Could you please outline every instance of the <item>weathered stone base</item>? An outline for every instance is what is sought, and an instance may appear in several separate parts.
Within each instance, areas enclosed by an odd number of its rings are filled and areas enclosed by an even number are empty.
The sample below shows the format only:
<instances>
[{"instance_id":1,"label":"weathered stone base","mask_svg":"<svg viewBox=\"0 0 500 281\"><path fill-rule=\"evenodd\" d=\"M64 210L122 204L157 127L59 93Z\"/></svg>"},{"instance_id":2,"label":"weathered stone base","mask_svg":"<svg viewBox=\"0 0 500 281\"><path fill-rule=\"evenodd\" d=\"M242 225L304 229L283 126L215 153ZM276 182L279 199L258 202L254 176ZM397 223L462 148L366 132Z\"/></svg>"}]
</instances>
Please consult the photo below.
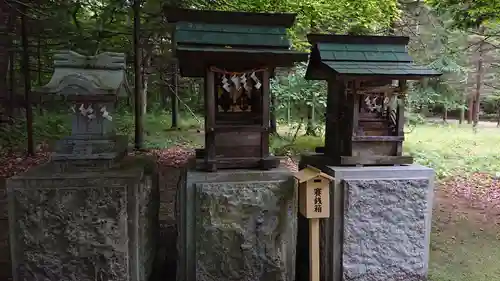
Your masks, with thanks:
<instances>
[{"instance_id":1,"label":"weathered stone base","mask_svg":"<svg viewBox=\"0 0 500 281\"><path fill-rule=\"evenodd\" d=\"M6 188L6 184L4 179L0 177L0 280L9 280L11 276L10 248L9 245L9 236L8 229L9 231L8 220L7 195Z\"/></svg>"},{"instance_id":2,"label":"weathered stone base","mask_svg":"<svg viewBox=\"0 0 500 281\"><path fill-rule=\"evenodd\" d=\"M155 256L158 213L157 177L153 167L148 159L140 157L126 157L119 167L98 172L62 173L54 173L54 167L51 163L36 168L8 180L7 185L8 189L11 254L14 280L67 280L90 281L100 280L125 281L146 281L151 273Z\"/></svg>"},{"instance_id":3,"label":"weathered stone base","mask_svg":"<svg viewBox=\"0 0 500 281\"><path fill-rule=\"evenodd\" d=\"M432 169L417 165L408 166L376 167L326 167L323 171L336 178L331 187L331 198L332 206L330 218L323 221L321 228L321 249L322 263L321 270L322 280L367 281L427 281L427 276L431 221L434 173ZM297 254L298 266L298 280L302 280L307 272L308 247L307 219L300 217Z\"/></svg>"},{"instance_id":4,"label":"weathered stone base","mask_svg":"<svg viewBox=\"0 0 500 281\"><path fill-rule=\"evenodd\" d=\"M178 194L178 246L179 254L177 274L177 280L188 281L294 281L297 200L296 195L296 185L291 173L285 169L275 169L268 171L242 170L223 170L215 172L188 171Z\"/></svg>"}]
</instances>

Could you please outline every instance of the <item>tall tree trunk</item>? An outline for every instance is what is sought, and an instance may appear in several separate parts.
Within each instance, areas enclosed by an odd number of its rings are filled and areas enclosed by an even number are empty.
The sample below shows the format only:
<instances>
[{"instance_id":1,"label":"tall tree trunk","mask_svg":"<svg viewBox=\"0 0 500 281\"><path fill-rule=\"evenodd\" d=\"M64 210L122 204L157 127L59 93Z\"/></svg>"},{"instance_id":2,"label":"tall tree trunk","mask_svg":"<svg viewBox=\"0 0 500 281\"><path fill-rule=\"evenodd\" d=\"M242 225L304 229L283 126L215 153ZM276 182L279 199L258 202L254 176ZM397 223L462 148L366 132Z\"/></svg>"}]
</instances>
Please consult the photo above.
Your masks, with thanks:
<instances>
[{"instance_id":1,"label":"tall tree trunk","mask_svg":"<svg viewBox=\"0 0 500 281\"><path fill-rule=\"evenodd\" d=\"M466 100L464 95L462 92L462 97L460 110L459 115L459 124L463 124L463 123L465 119L465 108Z\"/></svg>"},{"instance_id":2,"label":"tall tree trunk","mask_svg":"<svg viewBox=\"0 0 500 281\"><path fill-rule=\"evenodd\" d=\"M315 136L316 136L314 125L313 116L313 110L314 110L312 106L307 106L307 122L306 131L306 135Z\"/></svg>"},{"instance_id":3,"label":"tall tree trunk","mask_svg":"<svg viewBox=\"0 0 500 281\"><path fill-rule=\"evenodd\" d=\"M14 46L12 46L11 50L9 53L9 83L8 92L9 90L8 100L7 113L10 118L13 118L14 112L15 103L16 95L16 68L15 70L16 63L15 58L16 60L16 52Z\"/></svg>"},{"instance_id":4,"label":"tall tree trunk","mask_svg":"<svg viewBox=\"0 0 500 281\"><path fill-rule=\"evenodd\" d=\"M287 103L287 123L290 128L291 125L291 103L290 99Z\"/></svg>"},{"instance_id":5,"label":"tall tree trunk","mask_svg":"<svg viewBox=\"0 0 500 281\"><path fill-rule=\"evenodd\" d=\"M313 99L312 102L310 106L306 104L307 110L307 118L306 131L306 135L310 135L315 136L315 127L313 117L314 119L314 109L313 105L314 101ZM311 18L310 25L310 29L311 33L315 33L320 30L318 30L316 22L312 19Z\"/></svg>"},{"instance_id":6,"label":"tall tree trunk","mask_svg":"<svg viewBox=\"0 0 500 281\"><path fill-rule=\"evenodd\" d=\"M25 15L27 11L26 6L22 5L21 22L22 44L24 81L25 97L24 101L25 105L26 114L27 134L27 151L29 156L35 155L34 143L33 136L33 117L31 95L31 89L30 64L28 35L28 31L27 22L28 19Z\"/></svg>"},{"instance_id":7,"label":"tall tree trunk","mask_svg":"<svg viewBox=\"0 0 500 281\"><path fill-rule=\"evenodd\" d=\"M144 124L143 103L146 103L143 99L143 94L141 90L142 79L141 78L141 52L139 44L140 44L140 9L141 0L134 0L133 7L134 21L133 36L134 58L134 65L135 83L134 87L135 105L135 149L139 150L143 148L144 132Z\"/></svg>"},{"instance_id":8,"label":"tall tree trunk","mask_svg":"<svg viewBox=\"0 0 500 281\"><path fill-rule=\"evenodd\" d=\"M500 127L500 106L498 103L497 106L497 127Z\"/></svg>"},{"instance_id":9,"label":"tall tree trunk","mask_svg":"<svg viewBox=\"0 0 500 281\"><path fill-rule=\"evenodd\" d=\"M41 48L42 50L41 43L41 39L40 32L37 37L37 84L39 87L42 86L42 61ZM43 113L42 99L40 96L38 102L39 112L41 116Z\"/></svg>"},{"instance_id":10,"label":"tall tree trunk","mask_svg":"<svg viewBox=\"0 0 500 281\"><path fill-rule=\"evenodd\" d=\"M170 82L168 86L170 90L171 104L171 127L177 130L178 126L178 72L178 66L177 61L173 60L170 66Z\"/></svg>"},{"instance_id":11,"label":"tall tree trunk","mask_svg":"<svg viewBox=\"0 0 500 281\"><path fill-rule=\"evenodd\" d=\"M8 98L7 89L8 91L7 83L7 79L9 59L9 49L12 42L12 38L10 34L8 34L12 32L12 27L15 22L11 13L11 9L7 1L0 1L0 100ZM14 3L10 4L14 6Z\"/></svg>"},{"instance_id":12,"label":"tall tree trunk","mask_svg":"<svg viewBox=\"0 0 500 281\"><path fill-rule=\"evenodd\" d=\"M474 109L475 111L474 102L474 97L472 93L469 93L467 99L468 105L467 114L468 112L467 121L468 124L472 124L473 119L474 115Z\"/></svg>"},{"instance_id":13,"label":"tall tree trunk","mask_svg":"<svg viewBox=\"0 0 500 281\"><path fill-rule=\"evenodd\" d=\"M484 56L484 40L480 39L482 40L479 45L478 48L478 56L476 74L476 89L474 97L474 121L473 125L475 129L478 126L480 111L480 102L482 86L483 81L482 80L484 72L483 62ZM484 27L480 27L479 33L482 34L484 31Z\"/></svg>"},{"instance_id":14,"label":"tall tree trunk","mask_svg":"<svg viewBox=\"0 0 500 281\"><path fill-rule=\"evenodd\" d=\"M270 89L271 101L271 109L270 116L269 133L271 134L275 134L277 131L277 126L276 107L277 105L276 100L276 96Z\"/></svg>"},{"instance_id":15,"label":"tall tree trunk","mask_svg":"<svg viewBox=\"0 0 500 281\"><path fill-rule=\"evenodd\" d=\"M205 115L204 98L205 95L204 90L204 79L199 79L198 82L198 89L199 105L199 109L200 107Z\"/></svg>"},{"instance_id":16,"label":"tall tree trunk","mask_svg":"<svg viewBox=\"0 0 500 281\"><path fill-rule=\"evenodd\" d=\"M160 97L161 105L163 110L167 110L168 100L168 87L164 84L167 84L165 82L164 71L160 70L159 73L159 79L160 83L159 85Z\"/></svg>"},{"instance_id":17,"label":"tall tree trunk","mask_svg":"<svg viewBox=\"0 0 500 281\"><path fill-rule=\"evenodd\" d=\"M143 46L143 54L141 74L142 90L141 94L142 96L142 112L143 116L147 112L148 100L149 76L150 70L151 70L152 56L152 52L153 48L146 42L140 46ZM144 39L145 42L148 39Z\"/></svg>"}]
</instances>

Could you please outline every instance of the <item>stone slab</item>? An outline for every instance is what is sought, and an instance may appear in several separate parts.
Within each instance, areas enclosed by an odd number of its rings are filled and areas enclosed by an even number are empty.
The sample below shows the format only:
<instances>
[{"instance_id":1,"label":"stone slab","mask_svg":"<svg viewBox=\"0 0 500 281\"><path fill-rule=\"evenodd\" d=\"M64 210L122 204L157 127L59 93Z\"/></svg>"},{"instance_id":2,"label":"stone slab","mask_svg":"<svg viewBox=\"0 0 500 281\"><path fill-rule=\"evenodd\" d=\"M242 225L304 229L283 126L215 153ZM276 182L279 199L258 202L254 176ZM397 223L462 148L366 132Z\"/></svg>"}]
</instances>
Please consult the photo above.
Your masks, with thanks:
<instances>
[{"instance_id":1,"label":"stone slab","mask_svg":"<svg viewBox=\"0 0 500 281\"><path fill-rule=\"evenodd\" d=\"M276 169L268 171L242 170L222 170L214 173L195 171L188 171L185 176L184 184L178 194L179 202L178 207L179 239L178 243L179 261L176 280L193 281L294 281L296 226L295 214L297 210L296 185L291 173L285 169Z\"/></svg>"},{"instance_id":2,"label":"stone slab","mask_svg":"<svg viewBox=\"0 0 500 281\"><path fill-rule=\"evenodd\" d=\"M4 178L0 178L0 220L7 219L8 219L7 194L6 183ZM0 228L0 232L2 231Z\"/></svg>"},{"instance_id":3,"label":"stone slab","mask_svg":"<svg viewBox=\"0 0 500 281\"><path fill-rule=\"evenodd\" d=\"M429 245L426 223L429 185L429 179L395 179L381 180L372 179L368 180L344 180L345 203L344 210L343 253L342 257L343 267L343 276L346 281L354 280L359 281L377 280L392 281L400 280L411 281L426 281Z\"/></svg>"},{"instance_id":4,"label":"stone slab","mask_svg":"<svg viewBox=\"0 0 500 281\"><path fill-rule=\"evenodd\" d=\"M322 221L320 233L322 263L321 268L322 280L335 281L341 280L350 281L389 281L404 280L415 281L426 280L429 255L429 248L431 225L434 173L432 169L418 165L403 165L405 166L337 167L324 167L322 171L336 178L330 187L331 208L330 218ZM307 276L308 236L306 219L299 216L297 255L298 279Z\"/></svg>"},{"instance_id":5,"label":"stone slab","mask_svg":"<svg viewBox=\"0 0 500 281\"><path fill-rule=\"evenodd\" d=\"M146 281L151 272L156 246L158 199L156 175L134 156L124 160L120 167L99 172L63 173L46 173L52 170L51 164L40 166L8 180L9 213L12 266L14 280L69 280L88 281L92 280L133 281Z\"/></svg>"},{"instance_id":6,"label":"stone slab","mask_svg":"<svg viewBox=\"0 0 500 281\"><path fill-rule=\"evenodd\" d=\"M0 280L4 280L8 281L12 280L11 273L11 263L9 262L0 262Z\"/></svg>"},{"instance_id":7,"label":"stone slab","mask_svg":"<svg viewBox=\"0 0 500 281\"><path fill-rule=\"evenodd\" d=\"M4 219L1 219L0 222L0 263L10 262L10 257L9 238L9 227L8 220Z\"/></svg>"}]
</instances>

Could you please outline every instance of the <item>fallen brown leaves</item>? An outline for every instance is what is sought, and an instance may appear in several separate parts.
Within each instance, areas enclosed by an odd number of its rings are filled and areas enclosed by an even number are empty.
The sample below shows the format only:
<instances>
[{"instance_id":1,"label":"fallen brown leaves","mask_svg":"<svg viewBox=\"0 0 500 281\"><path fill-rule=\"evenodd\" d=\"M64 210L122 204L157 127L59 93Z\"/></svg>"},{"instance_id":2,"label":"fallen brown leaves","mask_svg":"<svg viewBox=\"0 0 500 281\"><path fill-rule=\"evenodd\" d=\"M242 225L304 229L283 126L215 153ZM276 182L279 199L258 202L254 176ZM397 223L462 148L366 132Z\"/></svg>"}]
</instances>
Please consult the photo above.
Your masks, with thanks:
<instances>
[{"instance_id":1,"label":"fallen brown leaves","mask_svg":"<svg viewBox=\"0 0 500 281\"><path fill-rule=\"evenodd\" d=\"M49 157L49 153L40 151L34 156L26 156L20 153L0 153L0 178L8 178L25 171L34 166L42 164L48 161Z\"/></svg>"},{"instance_id":2,"label":"fallen brown leaves","mask_svg":"<svg viewBox=\"0 0 500 281\"><path fill-rule=\"evenodd\" d=\"M147 150L144 152L130 152L131 155L139 154L143 154L150 155L155 157L159 166L162 167L176 167L176 168L184 166L190 158L194 156L194 150L178 146L166 149L155 149Z\"/></svg>"},{"instance_id":3,"label":"fallen brown leaves","mask_svg":"<svg viewBox=\"0 0 500 281\"><path fill-rule=\"evenodd\" d=\"M20 153L0 153L0 177L6 178L11 177L28 169L34 166L42 164L48 161L50 157L50 153L42 150L39 150L35 156L27 157ZM181 167L185 165L190 158L194 156L194 150L183 147L178 146L166 149L155 149L147 150L144 152L131 152L130 155L140 154L144 154L153 156L157 159L157 163L162 167ZM283 166L293 171L297 171L297 164L292 159L288 158L282 161Z\"/></svg>"},{"instance_id":4,"label":"fallen brown leaves","mask_svg":"<svg viewBox=\"0 0 500 281\"><path fill-rule=\"evenodd\" d=\"M479 209L500 209L500 179L492 175L484 173L475 173L471 175L459 175L444 181L437 187L456 200L465 201L469 202L470 206Z\"/></svg>"}]
</instances>

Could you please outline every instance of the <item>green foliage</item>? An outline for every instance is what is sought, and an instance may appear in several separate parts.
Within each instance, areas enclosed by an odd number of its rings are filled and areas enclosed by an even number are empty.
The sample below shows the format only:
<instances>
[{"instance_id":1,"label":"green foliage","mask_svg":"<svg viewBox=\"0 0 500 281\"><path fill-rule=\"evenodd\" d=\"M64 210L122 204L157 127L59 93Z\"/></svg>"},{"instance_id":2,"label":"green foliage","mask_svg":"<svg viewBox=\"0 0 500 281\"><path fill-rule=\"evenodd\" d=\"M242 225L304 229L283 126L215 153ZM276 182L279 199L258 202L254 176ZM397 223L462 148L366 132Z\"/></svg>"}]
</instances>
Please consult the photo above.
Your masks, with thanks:
<instances>
[{"instance_id":1,"label":"green foliage","mask_svg":"<svg viewBox=\"0 0 500 281\"><path fill-rule=\"evenodd\" d=\"M288 156L296 158L301 154L307 152L314 152L316 147L324 146L324 142L322 138L318 137L302 135L295 137L289 134L282 136L272 136L270 143L270 148L271 152L275 155L282 156Z\"/></svg>"},{"instance_id":2,"label":"green foliage","mask_svg":"<svg viewBox=\"0 0 500 281\"><path fill-rule=\"evenodd\" d=\"M468 53L460 51L467 42L467 36L464 32L450 28L453 22L450 18L444 15L438 15L432 10L424 10L418 17L419 21L426 21L429 23L424 25L419 29L419 37L414 39L419 41L413 41L411 45L412 49L411 54L421 63L427 64L430 67L443 73L442 77L412 83L410 87L410 94L408 100L409 110L417 112L428 107L437 106L450 110L456 109L464 107L464 94L466 91L466 84L469 70L466 66L468 62Z\"/></svg>"},{"instance_id":3,"label":"green foliage","mask_svg":"<svg viewBox=\"0 0 500 281\"><path fill-rule=\"evenodd\" d=\"M425 117L420 114L412 112L406 112L405 115L405 120L407 125L412 128L417 125L422 125L426 123L426 121Z\"/></svg>"},{"instance_id":4,"label":"green foliage","mask_svg":"<svg viewBox=\"0 0 500 281\"><path fill-rule=\"evenodd\" d=\"M153 148L168 147L175 145L192 145L200 143L201 137L196 134L188 134L187 131L192 132L200 128L199 119L190 118L190 116L180 116L179 130L171 130L170 112L156 111L145 116L145 141L146 147L155 147ZM59 113L35 114L34 119L33 127L35 142L38 144L46 144L50 145L66 136L70 135L71 131L70 117L68 113L61 112ZM22 119L16 119L14 125L4 125L0 126L0 151L5 150L18 150L26 148L26 122ZM135 126L133 114L123 111L116 114L113 119L116 123L116 129L118 134L129 136L130 143L132 144L135 130Z\"/></svg>"},{"instance_id":5,"label":"green foliage","mask_svg":"<svg viewBox=\"0 0 500 281\"><path fill-rule=\"evenodd\" d=\"M450 13L454 21L454 26L465 29L470 28L477 28L483 24L496 24L500 19L500 0L474 0L470 1L450 0L426 0L425 2L429 4L441 13Z\"/></svg>"},{"instance_id":6,"label":"green foliage","mask_svg":"<svg viewBox=\"0 0 500 281\"><path fill-rule=\"evenodd\" d=\"M285 76L281 76L274 78L271 82L271 90L277 101L274 110L281 116L285 115L287 110L292 110L295 121L298 120L307 118L307 107L311 105L316 113L323 113L326 107L326 83L322 81L305 80L305 76L307 65L304 63L300 63L295 69L291 71Z\"/></svg>"},{"instance_id":7,"label":"green foliage","mask_svg":"<svg viewBox=\"0 0 500 281\"><path fill-rule=\"evenodd\" d=\"M235 10L255 12L288 12L297 13L297 18L295 24L290 31L290 35L295 48L301 50L305 50L309 47L305 39L305 35L311 31L318 32L322 32L345 33L353 26L361 27L374 32L387 29L398 16L399 12L396 0L366 0L362 1L344 0L333 1L329 0L277 0L273 1L265 0L220 0L218 1L209 1L197 4L197 8L224 10Z\"/></svg>"}]
</instances>

